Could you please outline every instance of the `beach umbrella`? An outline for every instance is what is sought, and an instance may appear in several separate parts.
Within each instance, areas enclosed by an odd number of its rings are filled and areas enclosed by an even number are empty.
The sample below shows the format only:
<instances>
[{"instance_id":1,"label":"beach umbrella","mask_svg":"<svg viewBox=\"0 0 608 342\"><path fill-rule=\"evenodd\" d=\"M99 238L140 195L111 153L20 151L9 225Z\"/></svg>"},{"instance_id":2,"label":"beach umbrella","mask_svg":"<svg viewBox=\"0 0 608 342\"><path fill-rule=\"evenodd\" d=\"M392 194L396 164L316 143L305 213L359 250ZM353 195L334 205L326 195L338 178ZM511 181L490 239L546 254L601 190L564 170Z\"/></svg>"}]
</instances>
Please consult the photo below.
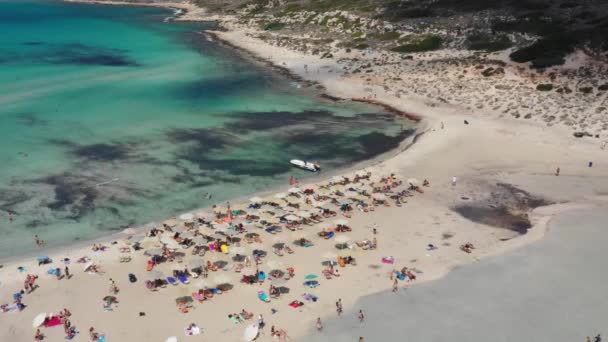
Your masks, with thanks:
<instances>
[{"instance_id":1,"label":"beach umbrella","mask_svg":"<svg viewBox=\"0 0 608 342\"><path fill-rule=\"evenodd\" d=\"M165 342L178 342L178 341L177 337L173 336L172 336L168 338L167 338Z\"/></svg>"},{"instance_id":2,"label":"beach umbrella","mask_svg":"<svg viewBox=\"0 0 608 342\"><path fill-rule=\"evenodd\" d=\"M216 223L218 222L213 222L212 224L214 229L215 229L218 231L222 231L227 230L230 226L226 222Z\"/></svg>"},{"instance_id":3,"label":"beach umbrella","mask_svg":"<svg viewBox=\"0 0 608 342\"><path fill-rule=\"evenodd\" d=\"M180 234L181 239L182 238L187 239L192 239L194 237L194 233L190 231L186 231Z\"/></svg>"},{"instance_id":4,"label":"beach umbrella","mask_svg":"<svg viewBox=\"0 0 608 342\"><path fill-rule=\"evenodd\" d=\"M259 203L263 202L263 199L259 197L256 196L249 199L249 201L253 203Z\"/></svg>"},{"instance_id":5,"label":"beach umbrella","mask_svg":"<svg viewBox=\"0 0 608 342\"><path fill-rule=\"evenodd\" d=\"M161 241L165 246L166 248L171 249L177 249L181 248L180 244L176 241L171 239L167 239L163 241L161 239Z\"/></svg>"},{"instance_id":6,"label":"beach umbrella","mask_svg":"<svg viewBox=\"0 0 608 342\"><path fill-rule=\"evenodd\" d=\"M310 218L312 215L313 214L308 211L304 210L299 210L301 211L297 212L297 216L304 218Z\"/></svg>"},{"instance_id":7,"label":"beach umbrella","mask_svg":"<svg viewBox=\"0 0 608 342\"><path fill-rule=\"evenodd\" d=\"M350 198L354 198L354 197L358 196L358 193L354 191L349 191L351 190L344 192L344 197Z\"/></svg>"},{"instance_id":8,"label":"beach umbrella","mask_svg":"<svg viewBox=\"0 0 608 342\"><path fill-rule=\"evenodd\" d=\"M267 262L266 261L266 266L270 269L284 269L286 268L285 264L281 261L277 260L271 260Z\"/></svg>"},{"instance_id":9,"label":"beach umbrella","mask_svg":"<svg viewBox=\"0 0 608 342\"><path fill-rule=\"evenodd\" d=\"M138 235L140 236L131 236L129 239L130 242L133 243L138 243L142 241L147 237L143 235Z\"/></svg>"},{"instance_id":10,"label":"beach umbrella","mask_svg":"<svg viewBox=\"0 0 608 342\"><path fill-rule=\"evenodd\" d=\"M252 324L245 329L243 337L243 340L248 342L250 341L254 341L257 337L259 333L259 328L257 324Z\"/></svg>"},{"instance_id":11,"label":"beach umbrella","mask_svg":"<svg viewBox=\"0 0 608 342\"><path fill-rule=\"evenodd\" d=\"M384 194L380 193L375 193L371 195L373 196L372 197L377 200L382 201L386 200L386 196Z\"/></svg>"},{"instance_id":12,"label":"beach umbrella","mask_svg":"<svg viewBox=\"0 0 608 342\"><path fill-rule=\"evenodd\" d=\"M187 229L183 226L174 226L176 227L172 227L171 230L174 233L180 233L185 231Z\"/></svg>"},{"instance_id":13,"label":"beach umbrella","mask_svg":"<svg viewBox=\"0 0 608 342\"><path fill-rule=\"evenodd\" d=\"M33 324L32 322L33 328L37 328L41 326L44 322L47 316L47 313L39 313L33 320Z\"/></svg>"},{"instance_id":14,"label":"beach umbrella","mask_svg":"<svg viewBox=\"0 0 608 342\"><path fill-rule=\"evenodd\" d=\"M333 176L332 179L333 182L342 182L346 179L342 176Z\"/></svg>"},{"instance_id":15,"label":"beach umbrella","mask_svg":"<svg viewBox=\"0 0 608 342\"><path fill-rule=\"evenodd\" d=\"M256 274L256 270L254 268L250 267L246 267L241 270L241 274L245 275L246 276L251 276Z\"/></svg>"},{"instance_id":16,"label":"beach umbrella","mask_svg":"<svg viewBox=\"0 0 608 342\"><path fill-rule=\"evenodd\" d=\"M409 183L410 183L415 186L419 186L421 183L418 179L414 178L410 178L406 181Z\"/></svg>"},{"instance_id":17,"label":"beach umbrella","mask_svg":"<svg viewBox=\"0 0 608 342\"><path fill-rule=\"evenodd\" d=\"M181 215L178 218L183 221L190 221L194 219L194 214L190 213L185 213Z\"/></svg>"},{"instance_id":18,"label":"beach umbrella","mask_svg":"<svg viewBox=\"0 0 608 342\"><path fill-rule=\"evenodd\" d=\"M162 222L162 224L167 226L172 227L176 226L179 222L174 218L172 218L167 220L166 220Z\"/></svg>"},{"instance_id":19,"label":"beach umbrella","mask_svg":"<svg viewBox=\"0 0 608 342\"><path fill-rule=\"evenodd\" d=\"M247 232L250 233L255 231L259 229L255 225L251 224L246 224L248 225L244 225L243 229Z\"/></svg>"},{"instance_id":20,"label":"beach umbrella","mask_svg":"<svg viewBox=\"0 0 608 342\"><path fill-rule=\"evenodd\" d=\"M211 234L210 237L211 238L214 240L222 240L226 237L224 235L217 233L213 233L215 234Z\"/></svg>"},{"instance_id":21,"label":"beach umbrella","mask_svg":"<svg viewBox=\"0 0 608 342\"><path fill-rule=\"evenodd\" d=\"M333 222L337 225L344 225L348 224L348 221L344 219L338 219Z\"/></svg>"},{"instance_id":22,"label":"beach umbrella","mask_svg":"<svg viewBox=\"0 0 608 342\"><path fill-rule=\"evenodd\" d=\"M289 221L300 221L301 219L301 218L295 215L291 214L284 217L284 218Z\"/></svg>"},{"instance_id":23,"label":"beach umbrella","mask_svg":"<svg viewBox=\"0 0 608 342\"><path fill-rule=\"evenodd\" d=\"M286 198L288 195L285 193L278 193L274 195L275 198L282 199Z\"/></svg>"},{"instance_id":24,"label":"beach umbrella","mask_svg":"<svg viewBox=\"0 0 608 342\"><path fill-rule=\"evenodd\" d=\"M318 277L317 275L313 274L310 274L306 275L304 279L309 280L317 279Z\"/></svg>"},{"instance_id":25,"label":"beach umbrella","mask_svg":"<svg viewBox=\"0 0 608 342\"><path fill-rule=\"evenodd\" d=\"M220 274L213 278L213 282L217 285L216 286L220 284L227 284L231 283L231 279L228 275L224 274Z\"/></svg>"},{"instance_id":26,"label":"beach umbrella","mask_svg":"<svg viewBox=\"0 0 608 342\"><path fill-rule=\"evenodd\" d=\"M122 233L127 235L131 235L136 234L136 230L133 228L127 228L123 230Z\"/></svg>"},{"instance_id":27,"label":"beach umbrella","mask_svg":"<svg viewBox=\"0 0 608 342\"><path fill-rule=\"evenodd\" d=\"M160 271L156 270L154 270L147 273L147 275L148 279L153 280L161 279L165 279L166 277L164 273Z\"/></svg>"},{"instance_id":28,"label":"beach umbrella","mask_svg":"<svg viewBox=\"0 0 608 342\"><path fill-rule=\"evenodd\" d=\"M211 216L211 214L209 212L202 210L195 212L195 216L199 218L206 218Z\"/></svg>"},{"instance_id":29,"label":"beach umbrella","mask_svg":"<svg viewBox=\"0 0 608 342\"><path fill-rule=\"evenodd\" d=\"M332 252L327 252L322 255L323 260L324 259L326 259L333 260L337 258L337 254L336 254Z\"/></svg>"},{"instance_id":30,"label":"beach umbrella","mask_svg":"<svg viewBox=\"0 0 608 342\"><path fill-rule=\"evenodd\" d=\"M364 170L361 170L356 172L356 176L361 177L366 177L368 176L368 172Z\"/></svg>"},{"instance_id":31,"label":"beach umbrella","mask_svg":"<svg viewBox=\"0 0 608 342\"><path fill-rule=\"evenodd\" d=\"M189 264L191 268L195 268L204 267L205 263L202 257L193 257L195 258L191 259Z\"/></svg>"},{"instance_id":32,"label":"beach umbrella","mask_svg":"<svg viewBox=\"0 0 608 342\"><path fill-rule=\"evenodd\" d=\"M292 194L296 194L302 192L301 188L293 187L288 190L288 193Z\"/></svg>"},{"instance_id":33,"label":"beach umbrella","mask_svg":"<svg viewBox=\"0 0 608 342\"><path fill-rule=\"evenodd\" d=\"M338 243L345 243L351 240L351 238L350 237L346 235L340 234L333 240L336 241Z\"/></svg>"},{"instance_id":34,"label":"beach umbrella","mask_svg":"<svg viewBox=\"0 0 608 342\"><path fill-rule=\"evenodd\" d=\"M193 242L197 245L201 245L206 243L207 241L204 237L200 236L194 236L192 239Z\"/></svg>"},{"instance_id":35,"label":"beach umbrella","mask_svg":"<svg viewBox=\"0 0 608 342\"><path fill-rule=\"evenodd\" d=\"M142 249L148 249L160 246L160 243L158 239L154 237L147 237L143 239L139 244Z\"/></svg>"},{"instance_id":36,"label":"beach umbrella","mask_svg":"<svg viewBox=\"0 0 608 342\"><path fill-rule=\"evenodd\" d=\"M271 281L272 285L279 286L284 284L288 281L286 279L282 278L272 278Z\"/></svg>"}]
</instances>

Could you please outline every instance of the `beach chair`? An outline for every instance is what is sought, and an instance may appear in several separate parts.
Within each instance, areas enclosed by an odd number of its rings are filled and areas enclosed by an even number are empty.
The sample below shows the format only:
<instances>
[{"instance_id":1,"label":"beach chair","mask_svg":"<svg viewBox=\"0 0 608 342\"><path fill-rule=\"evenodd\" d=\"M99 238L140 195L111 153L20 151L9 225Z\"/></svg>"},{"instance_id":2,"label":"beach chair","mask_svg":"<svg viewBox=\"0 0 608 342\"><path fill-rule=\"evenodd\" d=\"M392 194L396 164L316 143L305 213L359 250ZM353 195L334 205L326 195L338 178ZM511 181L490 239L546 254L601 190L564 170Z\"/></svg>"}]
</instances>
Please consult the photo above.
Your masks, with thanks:
<instances>
[{"instance_id":1,"label":"beach chair","mask_svg":"<svg viewBox=\"0 0 608 342\"><path fill-rule=\"evenodd\" d=\"M119 262L123 263L132 261L130 256L120 256L119 258Z\"/></svg>"}]
</instances>

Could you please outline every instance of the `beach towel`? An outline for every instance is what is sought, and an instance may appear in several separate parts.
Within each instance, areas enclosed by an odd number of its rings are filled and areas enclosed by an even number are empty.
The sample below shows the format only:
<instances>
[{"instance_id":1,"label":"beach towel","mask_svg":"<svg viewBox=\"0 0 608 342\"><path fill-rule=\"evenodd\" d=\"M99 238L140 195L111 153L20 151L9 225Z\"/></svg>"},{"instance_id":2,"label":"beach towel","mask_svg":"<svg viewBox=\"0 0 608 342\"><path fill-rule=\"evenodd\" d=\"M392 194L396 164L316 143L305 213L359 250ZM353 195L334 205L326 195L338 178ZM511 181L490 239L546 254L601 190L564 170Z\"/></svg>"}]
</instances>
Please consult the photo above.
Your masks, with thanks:
<instances>
[{"instance_id":1,"label":"beach towel","mask_svg":"<svg viewBox=\"0 0 608 342\"><path fill-rule=\"evenodd\" d=\"M52 316L51 318L46 321L45 320L44 326L48 328L49 327L57 326L62 324L59 316Z\"/></svg>"},{"instance_id":2,"label":"beach towel","mask_svg":"<svg viewBox=\"0 0 608 342\"><path fill-rule=\"evenodd\" d=\"M304 295L303 293L303 298L308 301L316 302L318 299L318 297L312 294L306 293Z\"/></svg>"},{"instance_id":3,"label":"beach towel","mask_svg":"<svg viewBox=\"0 0 608 342\"><path fill-rule=\"evenodd\" d=\"M181 274L177 276L179 277L178 278L180 282L184 284L188 284L189 283L188 279L185 275Z\"/></svg>"},{"instance_id":4,"label":"beach towel","mask_svg":"<svg viewBox=\"0 0 608 342\"><path fill-rule=\"evenodd\" d=\"M289 306L295 308L299 308L299 307L304 305L305 304L296 300L295 300L288 304Z\"/></svg>"},{"instance_id":5,"label":"beach towel","mask_svg":"<svg viewBox=\"0 0 608 342\"><path fill-rule=\"evenodd\" d=\"M407 279L407 276L404 274L400 272L397 272L397 276L396 274L397 279L402 280L402 281Z\"/></svg>"},{"instance_id":6,"label":"beach towel","mask_svg":"<svg viewBox=\"0 0 608 342\"><path fill-rule=\"evenodd\" d=\"M99 337L97 341L98 342L104 342L106 341L106 337L107 336L103 335Z\"/></svg>"},{"instance_id":7,"label":"beach towel","mask_svg":"<svg viewBox=\"0 0 608 342\"><path fill-rule=\"evenodd\" d=\"M152 271L154 266L154 262L151 260L150 259L147 263L147 267L146 270L148 271Z\"/></svg>"},{"instance_id":8,"label":"beach towel","mask_svg":"<svg viewBox=\"0 0 608 342\"><path fill-rule=\"evenodd\" d=\"M263 291L258 291L258 298L262 301L266 302L270 302L270 299L269 299L267 294Z\"/></svg>"},{"instance_id":9,"label":"beach towel","mask_svg":"<svg viewBox=\"0 0 608 342\"><path fill-rule=\"evenodd\" d=\"M394 264L395 260L395 258L391 256L387 256L389 257L384 257L380 260L382 260L382 263L389 264Z\"/></svg>"},{"instance_id":10,"label":"beach towel","mask_svg":"<svg viewBox=\"0 0 608 342\"><path fill-rule=\"evenodd\" d=\"M327 234L324 238L326 239L330 239L330 238L334 237L335 233L332 231L328 233Z\"/></svg>"},{"instance_id":11,"label":"beach towel","mask_svg":"<svg viewBox=\"0 0 608 342\"><path fill-rule=\"evenodd\" d=\"M171 284L173 285L177 285L178 284L177 280L173 277L167 277L167 281Z\"/></svg>"},{"instance_id":12,"label":"beach towel","mask_svg":"<svg viewBox=\"0 0 608 342\"><path fill-rule=\"evenodd\" d=\"M52 268L48 270L47 269L47 274L51 275L55 275L56 277L57 273L57 269L56 268Z\"/></svg>"}]
</instances>

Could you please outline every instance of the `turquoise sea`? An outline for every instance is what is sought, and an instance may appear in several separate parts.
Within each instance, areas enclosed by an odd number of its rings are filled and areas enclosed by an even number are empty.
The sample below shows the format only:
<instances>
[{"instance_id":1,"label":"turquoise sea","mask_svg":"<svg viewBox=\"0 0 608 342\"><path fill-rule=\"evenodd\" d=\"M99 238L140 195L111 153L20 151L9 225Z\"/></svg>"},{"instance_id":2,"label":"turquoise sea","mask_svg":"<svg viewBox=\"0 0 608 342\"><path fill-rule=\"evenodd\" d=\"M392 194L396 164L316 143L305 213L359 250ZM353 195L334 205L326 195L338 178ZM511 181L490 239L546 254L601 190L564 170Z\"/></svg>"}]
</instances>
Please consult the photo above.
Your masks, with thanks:
<instances>
[{"instance_id":1,"label":"turquoise sea","mask_svg":"<svg viewBox=\"0 0 608 342\"><path fill-rule=\"evenodd\" d=\"M0 0L0 90L0 259L34 251L33 235L38 233L51 247L94 238L129 226L158 220L193 209L284 184L289 176L304 178L308 174L289 168L288 159L319 160L327 171L368 159L395 147L412 132L411 123L398 121L377 107L348 103L335 103L317 98L314 90L242 57L231 49L204 38L199 32L210 24L176 23L163 21L173 12L165 9L88 5L36 0Z\"/></svg>"}]
</instances>

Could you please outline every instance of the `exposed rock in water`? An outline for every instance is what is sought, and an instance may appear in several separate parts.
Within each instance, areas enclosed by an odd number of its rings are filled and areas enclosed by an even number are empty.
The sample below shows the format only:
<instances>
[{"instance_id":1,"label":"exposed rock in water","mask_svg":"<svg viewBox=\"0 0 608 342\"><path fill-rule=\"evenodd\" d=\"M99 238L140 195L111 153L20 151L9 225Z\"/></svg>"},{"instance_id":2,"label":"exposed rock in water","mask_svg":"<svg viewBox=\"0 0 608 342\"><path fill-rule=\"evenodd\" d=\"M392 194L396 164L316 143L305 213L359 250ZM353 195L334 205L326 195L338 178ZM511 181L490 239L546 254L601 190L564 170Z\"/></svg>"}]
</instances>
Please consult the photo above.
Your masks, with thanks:
<instances>
[{"instance_id":1,"label":"exposed rock in water","mask_svg":"<svg viewBox=\"0 0 608 342\"><path fill-rule=\"evenodd\" d=\"M591 87L583 87L579 88L579 91L585 94L588 94L593 92L593 88Z\"/></svg>"}]
</instances>

